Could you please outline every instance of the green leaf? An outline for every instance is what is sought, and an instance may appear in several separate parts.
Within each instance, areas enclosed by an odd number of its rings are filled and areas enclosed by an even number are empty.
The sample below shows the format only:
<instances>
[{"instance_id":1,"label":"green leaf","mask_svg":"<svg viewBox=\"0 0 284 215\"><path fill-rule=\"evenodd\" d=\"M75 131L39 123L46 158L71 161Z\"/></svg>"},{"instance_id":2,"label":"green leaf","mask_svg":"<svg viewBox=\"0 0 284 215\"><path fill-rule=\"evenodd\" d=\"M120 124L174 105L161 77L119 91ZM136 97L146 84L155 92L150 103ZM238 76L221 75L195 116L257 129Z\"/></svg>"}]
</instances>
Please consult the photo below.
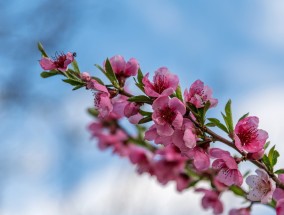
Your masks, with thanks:
<instances>
[{"instance_id":1,"label":"green leaf","mask_svg":"<svg viewBox=\"0 0 284 215\"><path fill-rule=\"evenodd\" d=\"M249 112L245 114L237 121L240 121L245 118L249 116Z\"/></svg>"},{"instance_id":2,"label":"green leaf","mask_svg":"<svg viewBox=\"0 0 284 215\"><path fill-rule=\"evenodd\" d=\"M41 53L43 57L48 57L48 56L45 51L41 43L39 41L38 43L37 46L38 44L38 49Z\"/></svg>"},{"instance_id":3,"label":"green leaf","mask_svg":"<svg viewBox=\"0 0 284 215\"><path fill-rule=\"evenodd\" d=\"M144 76L143 75L143 74L140 68L139 67L137 77L138 83L142 84L143 85L142 81Z\"/></svg>"},{"instance_id":4,"label":"green leaf","mask_svg":"<svg viewBox=\"0 0 284 215\"><path fill-rule=\"evenodd\" d=\"M145 92L144 89L144 85L142 84L136 83L135 85L144 93Z\"/></svg>"},{"instance_id":5,"label":"green leaf","mask_svg":"<svg viewBox=\"0 0 284 215\"><path fill-rule=\"evenodd\" d=\"M138 96L134 96L129 98L128 101L133 102L143 103L152 104L152 100L148 97L144 95L140 95Z\"/></svg>"},{"instance_id":6,"label":"green leaf","mask_svg":"<svg viewBox=\"0 0 284 215\"><path fill-rule=\"evenodd\" d=\"M271 142L269 141L267 142L266 143L264 146L265 151L269 146Z\"/></svg>"},{"instance_id":7,"label":"green leaf","mask_svg":"<svg viewBox=\"0 0 284 215\"><path fill-rule=\"evenodd\" d=\"M110 81L114 86L114 87L119 88L118 80L117 79L115 73L114 73L110 62L108 58L107 57L105 65L106 71L106 73L105 73L108 78Z\"/></svg>"},{"instance_id":8,"label":"green leaf","mask_svg":"<svg viewBox=\"0 0 284 215\"><path fill-rule=\"evenodd\" d=\"M269 159L267 155L264 155L262 159L263 163L266 165L269 170L272 170L272 167Z\"/></svg>"},{"instance_id":9,"label":"green leaf","mask_svg":"<svg viewBox=\"0 0 284 215\"><path fill-rule=\"evenodd\" d=\"M224 132L229 133L228 130L225 125L222 124L218 119L214 118L208 118L209 121L214 124L219 128L224 131Z\"/></svg>"},{"instance_id":10,"label":"green leaf","mask_svg":"<svg viewBox=\"0 0 284 215\"><path fill-rule=\"evenodd\" d=\"M278 158L280 155L278 151L276 150L275 149L275 144L270 150L268 156L270 163L272 167L272 168L276 165Z\"/></svg>"},{"instance_id":11,"label":"green leaf","mask_svg":"<svg viewBox=\"0 0 284 215\"><path fill-rule=\"evenodd\" d=\"M94 108L88 108L87 110L89 114L95 117L97 117L99 114L98 110Z\"/></svg>"},{"instance_id":12,"label":"green leaf","mask_svg":"<svg viewBox=\"0 0 284 215\"><path fill-rule=\"evenodd\" d=\"M240 187L233 185L232 187L231 185L229 189L235 194L239 196L240 196L244 197L246 194Z\"/></svg>"},{"instance_id":13,"label":"green leaf","mask_svg":"<svg viewBox=\"0 0 284 215\"><path fill-rule=\"evenodd\" d=\"M247 177L250 173L252 171L249 170L247 171L243 174L243 178Z\"/></svg>"},{"instance_id":14,"label":"green leaf","mask_svg":"<svg viewBox=\"0 0 284 215\"><path fill-rule=\"evenodd\" d=\"M276 174L284 174L284 169L280 169L274 172Z\"/></svg>"},{"instance_id":15,"label":"green leaf","mask_svg":"<svg viewBox=\"0 0 284 215\"><path fill-rule=\"evenodd\" d=\"M64 79L61 81L63 81L72 85L72 86L83 85L84 85L84 83L80 81L72 79Z\"/></svg>"},{"instance_id":16,"label":"green leaf","mask_svg":"<svg viewBox=\"0 0 284 215\"><path fill-rule=\"evenodd\" d=\"M226 114L224 118L224 114L222 114L228 129L230 134L232 133L234 129L233 126L233 121L231 107L231 100L229 100L226 105L225 108L225 114Z\"/></svg>"},{"instance_id":17,"label":"green leaf","mask_svg":"<svg viewBox=\"0 0 284 215\"><path fill-rule=\"evenodd\" d=\"M210 123L204 124L208 127L216 127L216 124L214 123L208 122Z\"/></svg>"},{"instance_id":18,"label":"green leaf","mask_svg":"<svg viewBox=\"0 0 284 215\"><path fill-rule=\"evenodd\" d=\"M179 100L183 102L183 99L180 85L179 84L176 90L176 96Z\"/></svg>"},{"instance_id":19,"label":"green leaf","mask_svg":"<svg viewBox=\"0 0 284 215\"><path fill-rule=\"evenodd\" d=\"M74 91L79 89L85 86L86 85L78 85L72 89Z\"/></svg>"},{"instance_id":20,"label":"green leaf","mask_svg":"<svg viewBox=\"0 0 284 215\"><path fill-rule=\"evenodd\" d=\"M40 74L42 78L48 78L53 76L58 75L58 72L57 72L53 70L52 70L48 72L46 71L44 71Z\"/></svg>"},{"instance_id":21,"label":"green leaf","mask_svg":"<svg viewBox=\"0 0 284 215\"><path fill-rule=\"evenodd\" d=\"M209 101L207 102L206 103L203 108L201 108L197 109L198 115L198 119L201 123L203 125L205 124L206 116L206 114L208 110L210 107L210 103Z\"/></svg>"},{"instance_id":22,"label":"green leaf","mask_svg":"<svg viewBox=\"0 0 284 215\"><path fill-rule=\"evenodd\" d=\"M138 123L138 124L142 124L152 121L152 116L148 116L146 117L141 119Z\"/></svg>"},{"instance_id":23,"label":"green leaf","mask_svg":"<svg viewBox=\"0 0 284 215\"><path fill-rule=\"evenodd\" d=\"M141 115L146 116L151 116L152 114L152 112L148 112L140 109L139 112Z\"/></svg>"},{"instance_id":24,"label":"green leaf","mask_svg":"<svg viewBox=\"0 0 284 215\"><path fill-rule=\"evenodd\" d=\"M72 63L73 68L76 73L79 74L80 74L80 71L76 60L74 58L74 61Z\"/></svg>"}]
</instances>

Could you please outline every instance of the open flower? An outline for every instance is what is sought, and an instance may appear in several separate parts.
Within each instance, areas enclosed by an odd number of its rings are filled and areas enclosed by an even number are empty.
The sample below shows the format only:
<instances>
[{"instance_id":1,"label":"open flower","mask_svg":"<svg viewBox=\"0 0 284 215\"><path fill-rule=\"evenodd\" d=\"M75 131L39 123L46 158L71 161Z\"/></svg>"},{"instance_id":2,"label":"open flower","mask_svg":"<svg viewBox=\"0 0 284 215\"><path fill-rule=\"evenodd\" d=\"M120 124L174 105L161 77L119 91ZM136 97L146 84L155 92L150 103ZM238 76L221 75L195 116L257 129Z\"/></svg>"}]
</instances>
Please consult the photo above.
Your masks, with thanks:
<instances>
[{"instance_id":1,"label":"open flower","mask_svg":"<svg viewBox=\"0 0 284 215\"><path fill-rule=\"evenodd\" d=\"M258 174L256 175L251 175L247 177L246 182L249 185L250 189L249 194L248 192L247 198L252 201L260 201L264 204L270 202L272 198L273 193L275 189L275 183L264 170L260 169L257 169L255 172Z\"/></svg>"},{"instance_id":2,"label":"open flower","mask_svg":"<svg viewBox=\"0 0 284 215\"><path fill-rule=\"evenodd\" d=\"M173 135L172 140L175 145L179 147L181 151L185 151L185 150L194 148L196 146L197 138L195 127L193 123L188 119L184 118L182 127L180 129L176 129Z\"/></svg>"},{"instance_id":3,"label":"open flower","mask_svg":"<svg viewBox=\"0 0 284 215\"><path fill-rule=\"evenodd\" d=\"M66 54L61 54L57 56L53 59L51 59L47 57L43 57L40 61L40 63L41 67L45 70L52 70L56 69L61 71L64 72L67 70L68 65L74 61L74 57L73 53L69 52Z\"/></svg>"},{"instance_id":4,"label":"open flower","mask_svg":"<svg viewBox=\"0 0 284 215\"><path fill-rule=\"evenodd\" d=\"M128 62L126 62L124 58L122 56L118 55L116 55L109 59L110 63L115 74L119 82L124 87L125 79L130 77L131 76L136 76L138 72L140 66L138 61L134 58L130 58Z\"/></svg>"},{"instance_id":5,"label":"open flower","mask_svg":"<svg viewBox=\"0 0 284 215\"><path fill-rule=\"evenodd\" d=\"M175 98L170 99L168 96L161 96L155 100L152 106L152 107L154 111L152 117L153 120L156 125L157 133L161 136L170 136L174 133L174 129L178 129L182 127L183 119L183 115L185 114L186 110L185 106L179 99Z\"/></svg>"},{"instance_id":6,"label":"open flower","mask_svg":"<svg viewBox=\"0 0 284 215\"><path fill-rule=\"evenodd\" d=\"M212 208L215 215L222 214L223 212L223 205L221 201L220 200L219 196L219 192L212 190L211 190L200 188L196 189L195 188L195 192L200 192L204 193L204 195L202 199L202 206L205 210L206 209Z\"/></svg>"},{"instance_id":7,"label":"open flower","mask_svg":"<svg viewBox=\"0 0 284 215\"><path fill-rule=\"evenodd\" d=\"M143 117L139 112L140 108L142 104L141 103L129 102L128 102L125 107L124 110L124 114L128 119L130 123L134 124L138 124L138 123Z\"/></svg>"},{"instance_id":8,"label":"open flower","mask_svg":"<svg viewBox=\"0 0 284 215\"><path fill-rule=\"evenodd\" d=\"M267 139L268 139L268 134L266 131L259 129L258 128L259 121L258 117L252 116L243 119L238 122L235 128L234 133L234 138L236 147L241 151L246 151L252 153L258 152L262 150L263 149Z\"/></svg>"},{"instance_id":9,"label":"open flower","mask_svg":"<svg viewBox=\"0 0 284 215\"><path fill-rule=\"evenodd\" d=\"M214 107L217 105L218 101L217 99L212 98L212 90L208 86L204 86L204 84L202 81L198 80L196 80L191 86L188 92L187 88L184 92L185 103L186 102L193 104L196 108L202 108L209 100L210 104L210 107Z\"/></svg>"},{"instance_id":10,"label":"open flower","mask_svg":"<svg viewBox=\"0 0 284 215\"><path fill-rule=\"evenodd\" d=\"M153 83L150 82L148 76L149 78L149 73L148 73L144 76L142 81L144 85L145 93L149 96L151 97L168 96L174 93L175 89L176 90L179 83L179 80L177 76L171 73L170 72L166 67L161 67L156 71L153 79Z\"/></svg>"},{"instance_id":11,"label":"open flower","mask_svg":"<svg viewBox=\"0 0 284 215\"><path fill-rule=\"evenodd\" d=\"M213 163L212 166L214 169L218 170L218 175L217 173L216 179L222 183L228 186L234 185L241 186L243 181L243 178L239 170L238 171L238 166L235 160L230 154L228 151L226 151L216 148L212 148L209 153L212 157L217 158Z\"/></svg>"},{"instance_id":12,"label":"open flower","mask_svg":"<svg viewBox=\"0 0 284 215\"><path fill-rule=\"evenodd\" d=\"M161 144L165 146L166 146L172 143L172 138L168 136L160 136L157 131L156 124L152 125L145 133L145 139L149 141L153 141L157 144Z\"/></svg>"}]
</instances>

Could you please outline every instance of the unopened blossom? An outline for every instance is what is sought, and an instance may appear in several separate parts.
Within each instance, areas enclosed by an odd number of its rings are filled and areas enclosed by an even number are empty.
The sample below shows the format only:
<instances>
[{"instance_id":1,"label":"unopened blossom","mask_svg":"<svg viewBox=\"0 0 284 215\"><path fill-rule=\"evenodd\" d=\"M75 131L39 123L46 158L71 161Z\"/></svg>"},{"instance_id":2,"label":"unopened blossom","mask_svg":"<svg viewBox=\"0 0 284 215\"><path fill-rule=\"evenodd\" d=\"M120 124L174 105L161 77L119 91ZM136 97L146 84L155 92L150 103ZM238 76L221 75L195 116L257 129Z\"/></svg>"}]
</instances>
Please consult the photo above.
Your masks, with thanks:
<instances>
[{"instance_id":1,"label":"unopened blossom","mask_svg":"<svg viewBox=\"0 0 284 215\"><path fill-rule=\"evenodd\" d=\"M228 151L226 151L216 148L212 148L209 153L213 158L217 158L212 164L212 168L218 170L218 175L217 173L216 179L222 183L223 183L228 186L234 185L241 186L243 181L243 179L242 175L238 169L238 166L235 160L230 154Z\"/></svg>"},{"instance_id":2,"label":"unopened blossom","mask_svg":"<svg viewBox=\"0 0 284 215\"><path fill-rule=\"evenodd\" d=\"M260 201L264 204L270 202L272 198L273 193L275 189L275 183L264 170L260 169L257 169L255 172L258 174L256 175L251 175L247 177L246 182L249 185L250 189L249 194L248 192L247 198L252 201Z\"/></svg>"},{"instance_id":3,"label":"unopened blossom","mask_svg":"<svg viewBox=\"0 0 284 215\"><path fill-rule=\"evenodd\" d=\"M248 208L240 208L238 209L231 209L229 213L229 215L250 215L251 213L250 214L250 209Z\"/></svg>"},{"instance_id":4,"label":"unopened blossom","mask_svg":"<svg viewBox=\"0 0 284 215\"><path fill-rule=\"evenodd\" d=\"M74 61L74 57L73 53L69 52L66 54L62 54L58 55L53 59L51 59L47 57L43 57L40 61L40 63L41 67L45 70L54 70L56 69L61 71L64 72L67 70L68 65Z\"/></svg>"},{"instance_id":5,"label":"unopened blossom","mask_svg":"<svg viewBox=\"0 0 284 215\"><path fill-rule=\"evenodd\" d=\"M162 67L155 71L155 74L153 78L153 82L150 82L149 77L149 73L148 73L144 76L142 81L144 85L145 93L149 96L151 97L168 96L174 93L178 86L179 82L179 80L177 76L173 74L166 67Z\"/></svg>"},{"instance_id":6,"label":"unopened blossom","mask_svg":"<svg viewBox=\"0 0 284 215\"><path fill-rule=\"evenodd\" d=\"M170 99L168 96L161 96L155 100L152 106L152 107L154 111L152 115L153 120L156 125L157 133L162 136L171 136L174 132L175 129L179 129L182 127L183 121L183 116L186 112L186 110L185 106L179 99L175 98Z\"/></svg>"},{"instance_id":7,"label":"unopened blossom","mask_svg":"<svg viewBox=\"0 0 284 215\"><path fill-rule=\"evenodd\" d=\"M139 67L139 62L134 58L130 58L128 62L126 62L124 58L122 56L118 55L116 55L109 59L110 63L115 74L118 80L121 84L123 86L125 82L125 79L130 77L131 76L136 76L138 72L140 65Z\"/></svg>"},{"instance_id":8,"label":"unopened blossom","mask_svg":"<svg viewBox=\"0 0 284 215\"><path fill-rule=\"evenodd\" d=\"M198 80L196 80L191 86L189 90L186 89L184 92L184 98L185 102L193 104L196 108L203 108L207 102L210 102L210 107L214 107L217 105L218 101L217 99L213 98L212 97L212 90L208 86L204 86L204 84L202 81Z\"/></svg>"},{"instance_id":9,"label":"unopened blossom","mask_svg":"<svg viewBox=\"0 0 284 215\"><path fill-rule=\"evenodd\" d=\"M200 188L196 189L195 188L195 192L200 192L204 193L204 195L201 203L203 208L207 210L208 209L213 209L213 213L216 215L224 213L223 212L223 205L221 201L220 200L219 192L212 190L211 190Z\"/></svg>"},{"instance_id":10,"label":"unopened blossom","mask_svg":"<svg viewBox=\"0 0 284 215\"><path fill-rule=\"evenodd\" d=\"M248 159L255 160L260 160L264 155L265 151L263 148L262 150L252 153L248 153L247 156Z\"/></svg>"},{"instance_id":11,"label":"unopened blossom","mask_svg":"<svg viewBox=\"0 0 284 215\"><path fill-rule=\"evenodd\" d=\"M236 147L241 151L245 151L251 153L259 152L259 151L263 150L265 144L267 139L268 139L268 134L266 131L259 129L258 128L259 121L258 117L252 116L243 119L238 122L235 128L234 133L234 138Z\"/></svg>"},{"instance_id":12,"label":"unopened blossom","mask_svg":"<svg viewBox=\"0 0 284 215\"><path fill-rule=\"evenodd\" d=\"M139 112L141 105L141 104L133 102L128 102L125 107L124 110L124 114L128 119L130 123L134 124L138 124L138 123L143 117Z\"/></svg>"},{"instance_id":13,"label":"unopened blossom","mask_svg":"<svg viewBox=\"0 0 284 215\"><path fill-rule=\"evenodd\" d=\"M89 73L87 72L83 72L80 74L80 78L84 81L87 82L91 81L91 77Z\"/></svg>"}]
</instances>

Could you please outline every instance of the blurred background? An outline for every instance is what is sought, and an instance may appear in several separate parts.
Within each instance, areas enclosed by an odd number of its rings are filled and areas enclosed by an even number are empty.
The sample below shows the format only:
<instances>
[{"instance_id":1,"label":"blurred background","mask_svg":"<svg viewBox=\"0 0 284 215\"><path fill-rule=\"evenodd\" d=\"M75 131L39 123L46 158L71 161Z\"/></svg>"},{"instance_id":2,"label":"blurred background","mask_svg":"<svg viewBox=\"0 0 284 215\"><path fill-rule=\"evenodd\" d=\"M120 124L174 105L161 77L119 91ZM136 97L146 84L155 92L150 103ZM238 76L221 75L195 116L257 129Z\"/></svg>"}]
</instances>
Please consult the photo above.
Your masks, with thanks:
<instances>
[{"instance_id":1,"label":"blurred background","mask_svg":"<svg viewBox=\"0 0 284 215\"><path fill-rule=\"evenodd\" d=\"M247 1L191 1L149 0L137 1L117 0L107 1L89 0L79 1L53 0L5 1L1 0L0 6L0 215L11 215L133 215L212 214L200 208L200 195L187 191L181 194L176 193L173 183L163 187L147 175L139 176L128 162L106 152L99 151L86 128L92 119L86 114L86 108L93 105L92 93L82 90L72 92L70 86L62 82L59 78L41 79L39 75L42 70L38 63L40 55L36 47L36 42L41 41L49 54L53 56L56 51L76 52L81 71L86 71L99 76L93 64L101 64L105 58L119 53L127 58L134 57L139 60L143 72L154 72L159 66L166 66L174 73L178 74L183 88L188 87L195 79L200 79L213 88L215 97L219 99L219 106L209 113L218 117L229 97L233 100L233 107L235 119L247 112L260 117L261 127L269 132L271 141L282 154L278 167L284 166L283 126L284 86L284 1L268 1L257 0ZM225 203L225 215L231 207L241 207L242 201L227 193L222 198ZM269 208L262 206L254 206L252 214L275 214Z\"/></svg>"}]
</instances>

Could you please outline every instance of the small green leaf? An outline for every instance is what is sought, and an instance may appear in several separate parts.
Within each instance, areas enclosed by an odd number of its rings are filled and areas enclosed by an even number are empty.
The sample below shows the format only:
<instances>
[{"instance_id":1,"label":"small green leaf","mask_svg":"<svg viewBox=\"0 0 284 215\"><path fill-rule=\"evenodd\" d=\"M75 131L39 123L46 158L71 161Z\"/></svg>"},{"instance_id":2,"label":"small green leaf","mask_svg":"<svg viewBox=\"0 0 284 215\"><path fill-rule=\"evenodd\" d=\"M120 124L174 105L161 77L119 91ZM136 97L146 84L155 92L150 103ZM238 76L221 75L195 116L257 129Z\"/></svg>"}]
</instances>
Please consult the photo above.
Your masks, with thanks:
<instances>
[{"instance_id":1,"label":"small green leaf","mask_svg":"<svg viewBox=\"0 0 284 215\"><path fill-rule=\"evenodd\" d=\"M276 174L284 174L284 169L280 169L274 172Z\"/></svg>"},{"instance_id":2,"label":"small green leaf","mask_svg":"<svg viewBox=\"0 0 284 215\"><path fill-rule=\"evenodd\" d=\"M226 105L225 108L225 117L223 113L222 114L228 129L230 134L232 133L234 129L233 126L233 121L231 107L231 100L229 100Z\"/></svg>"},{"instance_id":3,"label":"small green leaf","mask_svg":"<svg viewBox=\"0 0 284 215\"><path fill-rule=\"evenodd\" d=\"M180 85L178 85L178 86L175 92L176 92L176 96L179 100L183 102L183 99Z\"/></svg>"},{"instance_id":4,"label":"small green leaf","mask_svg":"<svg viewBox=\"0 0 284 215\"><path fill-rule=\"evenodd\" d=\"M141 119L138 123L138 124L142 124L152 121L152 116L148 116L146 117Z\"/></svg>"},{"instance_id":5,"label":"small green leaf","mask_svg":"<svg viewBox=\"0 0 284 215\"><path fill-rule=\"evenodd\" d=\"M57 72L53 70L52 70L48 72L46 71L44 71L40 74L42 78L48 78L53 76L58 75L58 72Z\"/></svg>"},{"instance_id":6,"label":"small green leaf","mask_svg":"<svg viewBox=\"0 0 284 215\"><path fill-rule=\"evenodd\" d=\"M249 116L249 113L247 113L243 115L238 121L240 121L245 118Z\"/></svg>"},{"instance_id":7,"label":"small green leaf","mask_svg":"<svg viewBox=\"0 0 284 215\"><path fill-rule=\"evenodd\" d=\"M276 149L273 154L272 163L273 168L277 163L277 161L280 155L278 151Z\"/></svg>"},{"instance_id":8,"label":"small green leaf","mask_svg":"<svg viewBox=\"0 0 284 215\"><path fill-rule=\"evenodd\" d=\"M86 85L78 85L72 89L74 91L79 89L85 86Z\"/></svg>"},{"instance_id":9,"label":"small green leaf","mask_svg":"<svg viewBox=\"0 0 284 215\"><path fill-rule=\"evenodd\" d=\"M138 83L142 84L143 85L142 81L144 76L143 75L143 74L140 68L139 67L137 77Z\"/></svg>"},{"instance_id":10,"label":"small green leaf","mask_svg":"<svg viewBox=\"0 0 284 215\"><path fill-rule=\"evenodd\" d=\"M85 84L80 81L72 79L64 79L61 81L63 81L72 85L72 86L83 85Z\"/></svg>"},{"instance_id":11,"label":"small green leaf","mask_svg":"<svg viewBox=\"0 0 284 215\"><path fill-rule=\"evenodd\" d=\"M269 159L267 155L264 155L262 159L263 163L266 165L269 170L272 170L272 167Z\"/></svg>"},{"instance_id":12,"label":"small green leaf","mask_svg":"<svg viewBox=\"0 0 284 215\"><path fill-rule=\"evenodd\" d=\"M208 127L216 127L216 124L214 123L208 122L210 123L204 124Z\"/></svg>"},{"instance_id":13,"label":"small green leaf","mask_svg":"<svg viewBox=\"0 0 284 215\"><path fill-rule=\"evenodd\" d=\"M249 170L247 171L243 174L243 178L247 177L250 173L252 171Z\"/></svg>"},{"instance_id":14,"label":"small green leaf","mask_svg":"<svg viewBox=\"0 0 284 215\"><path fill-rule=\"evenodd\" d=\"M232 187L231 185L229 189L235 194L239 196L240 196L244 197L246 194L240 187L233 185Z\"/></svg>"},{"instance_id":15,"label":"small green leaf","mask_svg":"<svg viewBox=\"0 0 284 215\"><path fill-rule=\"evenodd\" d=\"M97 117L99 114L98 110L94 108L88 108L87 110L89 114L95 117Z\"/></svg>"},{"instance_id":16,"label":"small green leaf","mask_svg":"<svg viewBox=\"0 0 284 215\"><path fill-rule=\"evenodd\" d=\"M139 112L141 115L146 116L151 116L152 114L152 112L148 112L140 109Z\"/></svg>"},{"instance_id":17,"label":"small green leaf","mask_svg":"<svg viewBox=\"0 0 284 215\"><path fill-rule=\"evenodd\" d=\"M115 73L114 73L110 62L108 58L107 58L105 63L106 73L105 73L108 78L110 81L114 86L114 87L118 88L119 87L117 78L116 77Z\"/></svg>"},{"instance_id":18,"label":"small green leaf","mask_svg":"<svg viewBox=\"0 0 284 215\"><path fill-rule=\"evenodd\" d=\"M264 146L265 151L269 146L271 142L269 141L267 142L266 143Z\"/></svg>"},{"instance_id":19,"label":"small green leaf","mask_svg":"<svg viewBox=\"0 0 284 215\"><path fill-rule=\"evenodd\" d=\"M39 41L38 43L37 46L38 44L38 49L41 53L43 57L48 57L48 56L45 51L41 43Z\"/></svg>"},{"instance_id":20,"label":"small green leaf","mask_svg":"<svg viewBox=\"0 0 284 215\"><path fill-rule=\"evenodd\" d=\"M218 119L214 118L208 118L209 121L214 124L219 128L224 131L224 132L229 133L228 130L225 125L222 124Z\"/></svg>"},{"instance_id":21,"label":"small green leaf","mask_svg":"<svg viewBox=\"0 0 284 215\"><path fill-rule=\"evenodd\" d=\"M129 98L128 101L133 102L143 103L152 104L152 100L148 97L144 95L140 95L138 96L134 96Z\"/></svg>"},{"instance_id":22,"label":"small green leaf","mask_svg":"<svg viewBox=\"0 0 284 215\"><path fill-rule=\"evenodd\" d=\"M79 74L80 74L80 71L76 60L74 58L74 61L72 63L73 68L76 73Z\"/></svg>"}]
</instances>

